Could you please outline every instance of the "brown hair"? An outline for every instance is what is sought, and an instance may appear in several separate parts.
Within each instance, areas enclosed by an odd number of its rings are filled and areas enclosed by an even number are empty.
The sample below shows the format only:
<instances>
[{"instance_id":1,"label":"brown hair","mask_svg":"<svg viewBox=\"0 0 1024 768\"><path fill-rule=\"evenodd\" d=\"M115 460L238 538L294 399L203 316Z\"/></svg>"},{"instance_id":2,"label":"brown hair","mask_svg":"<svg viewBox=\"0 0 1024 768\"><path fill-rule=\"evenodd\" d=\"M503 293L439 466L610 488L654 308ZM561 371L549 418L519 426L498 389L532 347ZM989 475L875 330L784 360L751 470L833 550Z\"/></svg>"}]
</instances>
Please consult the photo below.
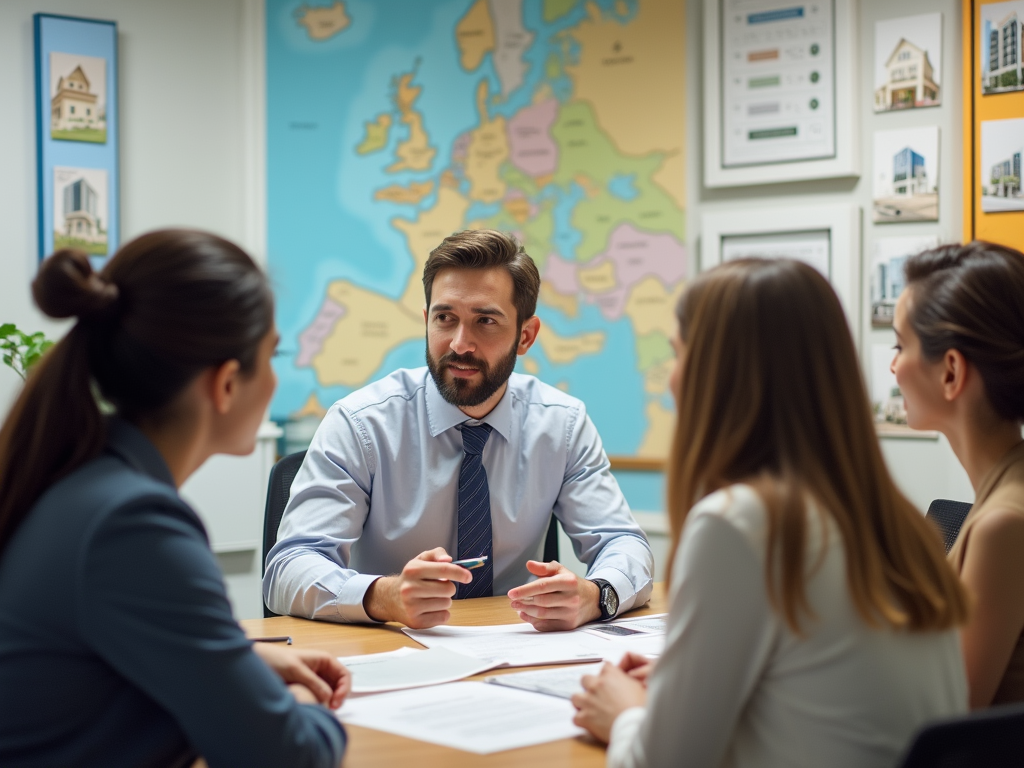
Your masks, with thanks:
<instances>
[{"instance_id":1,"label":"brown hair","mask_svg":"<svg viewBox=\"0 0 1024 768\"><path fill-rule=\"evenodd\" d=\"M686 347L668 492L674 554L689 510L702 497L736 482L752 483L768 509L766 577L770 601L792 630L799 633L801 613L813 616L806 595L807 498L834 521L844 543L848 589L857 611L870 626L884 625L915 630L945 629L966 621L966 594L945 558L939 534L895 487L882 458L854 346L839 299L815 269L796 261L749 259L725 263L695 279L676 308L681 337Z\"/></svg>"},{"instance_id":2,"label":"brown hair","mask_svg":"<svg viewBox=\"0 0 1024 768\"><path fill-rule=\"evenodd\" d=\"M909 323L919 338L925 359L936 361L949 349L957 349L979 371L987 395L995 411L1005 420L1024 421L1024 254L1012 248L976 240L966 245L948 245L913 256L905 262L905 272L911 298Z\"/></svg>"},{"instance_id":3,"label":"brown hair","mask_svg":"<svg viewBox=\"0 0 1024 768\"><path fill-rule=\"evenodd\" d=\"M39 497L50 485L101 453L107 433L93 387L124 419L162 418L174 399L202 370L235 359L246 374L254 370L259 344L273 326L273 297L266 277L246 253L232 243L213 235L190 230L166 230L146 234L124 245L99 274L94 273L85 252L61 249L44 261L31 289L37 304L49 317L79 317L77 324L35 366L0 431L0 553Z\"/></svg>"},{"instance_id":4,"label":"brown hair","mask_svg":"<svg viewBox=\"0 0 1024 768\"><path fill-rule=\"evenodd\" d=\"M510 275L513 283L513 303L516 307L519 325L535 314L541 279L536 264L513 235L491 230L464 230L447 237L430 254L424 267L423 278L426 301L429 308L433 281L440 271L448 268L481 269L504 267Z\"/></svg>"}]
</instances>

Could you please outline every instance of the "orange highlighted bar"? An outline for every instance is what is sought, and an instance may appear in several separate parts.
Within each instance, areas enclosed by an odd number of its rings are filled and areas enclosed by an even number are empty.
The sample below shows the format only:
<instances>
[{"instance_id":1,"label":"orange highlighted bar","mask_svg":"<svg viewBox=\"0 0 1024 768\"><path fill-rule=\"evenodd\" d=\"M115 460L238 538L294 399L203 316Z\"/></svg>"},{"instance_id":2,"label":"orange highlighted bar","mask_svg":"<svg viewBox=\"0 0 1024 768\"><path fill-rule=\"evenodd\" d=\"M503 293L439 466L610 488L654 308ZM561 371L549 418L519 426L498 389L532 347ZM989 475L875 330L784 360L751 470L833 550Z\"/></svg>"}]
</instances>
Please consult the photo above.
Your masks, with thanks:
<instances>
[{"instance_id":1,"label":"orange highlighted bar","mask_svg":"<svg viewBox=\"0 0 1024 768\"><path fill-rule=\"evenodd\" d=\"M772 50L755 51L749 52L747 58L749 62L755 62L773 60L779 59L780 55L779 49L770 49Z\"/></svg>"}]
</instances>

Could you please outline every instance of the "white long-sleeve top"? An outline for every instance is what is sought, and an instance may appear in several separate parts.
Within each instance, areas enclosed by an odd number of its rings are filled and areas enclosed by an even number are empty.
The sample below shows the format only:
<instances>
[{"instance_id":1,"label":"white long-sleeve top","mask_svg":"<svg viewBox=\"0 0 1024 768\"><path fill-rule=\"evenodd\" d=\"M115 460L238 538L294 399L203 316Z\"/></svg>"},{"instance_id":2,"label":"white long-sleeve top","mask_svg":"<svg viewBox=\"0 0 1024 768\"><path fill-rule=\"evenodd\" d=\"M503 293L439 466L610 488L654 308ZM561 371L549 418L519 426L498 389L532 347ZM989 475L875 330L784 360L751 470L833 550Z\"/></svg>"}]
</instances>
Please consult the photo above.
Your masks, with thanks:
<instances>
[{"instance_id":1,"label":"white long-sleeve top","mask_svg":"<svg viewBox=\"0 0 1024 768\"><path fill-rule=\"evenodd\" d=\"M847 588L843 541L831 517L809 512L808 559L813 564L824 545L827 550L820 566L807 582L807 597L817 619L802 618L803 638L794 634L769 603L765 576L767 511L759 496L750 486L736 485L705 498L689 513L674 560L667 646L650 679L647 707L625 710L613 724L607 759L609 768L701 767L730 768L800 767L863 768L895 766L916 730L928 720L966 712L968 699L966 677L956 630L914 633L867 627L856 611Z\"/></svg>"}]
</instances>

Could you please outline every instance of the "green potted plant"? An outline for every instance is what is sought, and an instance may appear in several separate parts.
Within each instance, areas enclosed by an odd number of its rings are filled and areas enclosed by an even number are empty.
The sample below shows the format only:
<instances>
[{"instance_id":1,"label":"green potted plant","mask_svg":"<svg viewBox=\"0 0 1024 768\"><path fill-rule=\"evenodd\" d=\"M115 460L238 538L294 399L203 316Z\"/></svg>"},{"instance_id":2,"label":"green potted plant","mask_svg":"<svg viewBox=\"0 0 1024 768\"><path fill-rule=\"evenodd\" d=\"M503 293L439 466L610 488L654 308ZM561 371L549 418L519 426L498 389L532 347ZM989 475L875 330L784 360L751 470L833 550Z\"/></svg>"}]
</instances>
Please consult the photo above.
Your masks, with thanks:
<instances>
[{"instance_id":1,"label":"green potted plant","mask_svg":"<svg viewBox=\"0 0 1024 768\"><path fill-rule=\"evenodd\" d=\"M0 352L4 364L11 368L24 380L31 368L54 343L46 339L43 332L28 334L18 329L14 323L0 324Z\"/></svg>"}]
</instances>

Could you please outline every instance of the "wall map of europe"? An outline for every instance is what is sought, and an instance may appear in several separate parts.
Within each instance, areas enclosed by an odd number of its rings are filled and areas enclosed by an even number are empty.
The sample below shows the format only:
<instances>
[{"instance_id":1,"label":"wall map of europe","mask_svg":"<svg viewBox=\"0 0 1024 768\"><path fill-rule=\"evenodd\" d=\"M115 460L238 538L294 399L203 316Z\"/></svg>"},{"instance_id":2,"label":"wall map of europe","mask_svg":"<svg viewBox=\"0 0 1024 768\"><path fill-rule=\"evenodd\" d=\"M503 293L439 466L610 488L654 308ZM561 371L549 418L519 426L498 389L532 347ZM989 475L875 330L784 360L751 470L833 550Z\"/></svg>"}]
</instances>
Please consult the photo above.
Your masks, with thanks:
<instances>
[{"instance_id":1,"label":"wall map of europe","mask_svg":"<svg viewBox=\"0 0 1024 768\"><path fill-rule=\"evenodd\" d=\"M454 230L488 227L513 232L522 240L544 276L538 311L543 326L538 342L517 367L584 400L610 455L665 457L672 423L668 378L672 363L673 306L689 272L684 232L684 95L683 4L675 0L461 0L349 0L317 3L267 0L268 166L268 256L279 299L278 316L284 354L275 361L280 381L271 416L282 422L318 419L335 400L397 368L424 365L422 266L430 250Z\"/></svg>"}]
</instances>

